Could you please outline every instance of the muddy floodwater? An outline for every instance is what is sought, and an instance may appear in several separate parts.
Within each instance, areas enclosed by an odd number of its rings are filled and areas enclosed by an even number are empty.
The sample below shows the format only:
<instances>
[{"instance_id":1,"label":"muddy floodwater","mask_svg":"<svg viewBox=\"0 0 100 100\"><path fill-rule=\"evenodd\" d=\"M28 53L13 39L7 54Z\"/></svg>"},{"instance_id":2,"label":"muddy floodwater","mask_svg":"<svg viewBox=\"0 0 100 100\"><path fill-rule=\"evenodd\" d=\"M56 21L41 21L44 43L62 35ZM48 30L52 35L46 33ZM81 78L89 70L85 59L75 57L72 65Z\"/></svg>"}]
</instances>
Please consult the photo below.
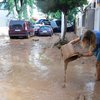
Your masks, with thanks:
<instances>
[{"instance_id":1,"label":"muddy floodwater","mask_svg":"<svg viewBox=\"0 0 100 100\"><path fill-rule=\"evenodd\" d=\"M14 39L10 40L8 36L1 36L0 39L0 100L100 100L100 82L96 82L95 79L95 59L93 58L82 58L75 61L74 61L68 65L67 73L66 78L67 76L66 83L66 88L63 88L64 72L64 70L63 63L61 55L60 50L56 48L52 48L55 41L57 41L58 37L58 36L54 35L53 37L35 37L28 39Z\"/></svg>"}]
</instances>

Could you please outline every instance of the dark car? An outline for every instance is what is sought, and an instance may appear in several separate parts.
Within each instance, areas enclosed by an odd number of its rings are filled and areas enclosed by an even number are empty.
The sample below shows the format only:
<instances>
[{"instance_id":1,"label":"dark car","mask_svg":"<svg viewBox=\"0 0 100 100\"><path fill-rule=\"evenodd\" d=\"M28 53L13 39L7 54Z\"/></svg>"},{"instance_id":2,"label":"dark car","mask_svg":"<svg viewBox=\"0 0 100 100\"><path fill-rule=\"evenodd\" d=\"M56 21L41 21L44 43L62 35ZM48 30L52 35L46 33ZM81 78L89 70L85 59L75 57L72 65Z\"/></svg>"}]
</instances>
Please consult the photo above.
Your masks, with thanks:
<instances>
[{"instance_id":1,"label":"dark car","mask_svg":"<svg viewBox=\"0 0 100 100\"><path fill-rule=\"evenodd\" d=\"M52 27L54 32L61 32L61 20L56 19L51 21L50 20L51 27Z\"/></svg>"},{"instance_id":2,"label":"dark car","mask_svg":"<svg viewBox=\"0 0 100 100\"><path fill-rule=\"evenodd\" d=\"M49 25L50 25L50 21L47 19L39 19L36 23L36 24Z\"/></svg>"},{"instance_id":3,"label":"dark car","mask_svg":"<svg viewBox=\"0 0 100 100\"><path fill-rule=\"evenodd\" d=\"M53 30L51 26L49 25L42 25L44 26L40 26L40 28L38 30L37 35L46 36L52 36L53 34Z\"/></svg>"},{"instance_id":4,"label":"dark car","mask_svg":"<svg viewBox=\"0 0 100 100\"><path fill-rule=\"evenodd\" d=\"M75 29L75 25L74 21L72 22L67 22L67 32L74 32Z\"/></svg>"},{"instance_id":5,"label":"dark car","mask_svg":"<svg viewBox=\"0 0 100 100\"><path fill-rule=\"evenodd\" d=\"M39 28L43 25L39 24L35 24L34 27L34 35L37 35L38 33Z\"/></svg>"},{"instance_id":6,"label":"dark car","mask_svg":"<svg viewBox=\"0 0 100 100\"><path fill-rule=\"evenodd\" d=\"M50 22L54 32L61 32L61 20L59 19L55 19ZM75 28L74 23L75 22L67 22L67 26L66 31L69 32L73 32L74 30L74 26Z\"/></svg>"},{"instance_id":7,"label":"dark car","mask_svg":"<svg viewBox=\"0 0 100 100\"><path fill-rule=\"evenodd\" d=\"M15 37L22 37L29 38L29 37L34 35L34 32L32 23L28 21L20 20L11 20L9 24L9 36L11 39Z\"/></svg>"}]
</instances>

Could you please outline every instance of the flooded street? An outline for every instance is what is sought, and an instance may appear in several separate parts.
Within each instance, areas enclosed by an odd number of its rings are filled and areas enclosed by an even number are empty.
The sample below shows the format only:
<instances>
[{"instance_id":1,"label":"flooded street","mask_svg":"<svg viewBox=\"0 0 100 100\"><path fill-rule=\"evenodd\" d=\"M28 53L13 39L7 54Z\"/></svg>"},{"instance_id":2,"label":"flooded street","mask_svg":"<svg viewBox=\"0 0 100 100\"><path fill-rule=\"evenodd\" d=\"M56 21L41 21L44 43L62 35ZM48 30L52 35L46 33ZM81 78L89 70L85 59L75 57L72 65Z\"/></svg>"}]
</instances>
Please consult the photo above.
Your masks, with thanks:
<instances>
[{"instance_id":1,"label":"flooded street","mask_svg":"<svg viewBox=\"0 0 100 100\"><path fill-rule=\"evenodd\" d=\"M58 36L54 35L53 37L35 37L28 39L14 39L10 40L8 36L6 36L0 37L0 100L100 100L100 82L96 82L95 79L95 59L93 58L82 58L75 61L74 61L68 65L67 74L67 79L66 88L63 88L64 72L63 62L61 57L61 53L59 49L55 48L56 47L52 48L53 44L57 41L58 37Z\"/></svg>"}]
</instances>

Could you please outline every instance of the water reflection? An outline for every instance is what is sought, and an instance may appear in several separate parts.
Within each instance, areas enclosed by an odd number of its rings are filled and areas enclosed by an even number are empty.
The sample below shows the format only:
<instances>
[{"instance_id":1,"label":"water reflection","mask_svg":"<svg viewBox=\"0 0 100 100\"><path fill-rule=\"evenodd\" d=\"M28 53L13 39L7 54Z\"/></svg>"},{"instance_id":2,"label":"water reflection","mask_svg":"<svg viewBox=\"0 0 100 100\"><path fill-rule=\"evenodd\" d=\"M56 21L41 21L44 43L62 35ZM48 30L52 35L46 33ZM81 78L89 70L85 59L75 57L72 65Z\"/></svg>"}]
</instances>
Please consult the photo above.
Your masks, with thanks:
<instances>
[{"instance_id":1,"label":"water reflection","mask_svg":"<svg viewBox=\"0 0 100 100\"><path fill-rule=\"evenodd\" d=\"M95 87L95 82L90 82L86 83L85 89L86 93L85 96L87 99L88 100L92 100Z\"/></svg>"},{"instance_id":2,"label":"water reflection","mask_svg":"<svg viewBox=\"0 0 100 100\"><path fill-rule=\"evenodd\" d=\"M9 37L5 36L7 37L0 37L0 47L4 46L9 45L10 42Z\"/></svg>"},{"instance_id":3,"label":"water reflection","mask_svg":"<svg viewBox=\"0 0 100 100\"><path fill-rule=\"evenodd\" d=\"M9 50L8 50L10 43L9 37L3 37L1 38L0 36L0 79L3 79L7 77L7 76L11 71L11 65L12 63L10 57Z\"/></svg>"},{"instance_id":4,"label":"water reflection","mask_svg":"<svg viewBox=\"0 0 100 100\"><path fill-rule=\"evenodd\" d=\"M86 84L86 87L85 87L88 92L92 92L93 94L95 83L96 82L90 82Z\"/></svg>"},{"instance_id":5,"label":"water reflection","mask_svg":"<svg viewBox=\"0 0 100 100\"><path fill-rule=\"evenodd\" d=\"M42 60L46 60L43 56L42 58L44 51L43 53L43 49L42 45L41 45L38 43L36 43L31 49L31 51L29 59L31 64L35 64L35 65L38 70L38 71L42 72L43 71L47 71L48 70L47 66L43 65Z\"/></svg>"}]
</instances>

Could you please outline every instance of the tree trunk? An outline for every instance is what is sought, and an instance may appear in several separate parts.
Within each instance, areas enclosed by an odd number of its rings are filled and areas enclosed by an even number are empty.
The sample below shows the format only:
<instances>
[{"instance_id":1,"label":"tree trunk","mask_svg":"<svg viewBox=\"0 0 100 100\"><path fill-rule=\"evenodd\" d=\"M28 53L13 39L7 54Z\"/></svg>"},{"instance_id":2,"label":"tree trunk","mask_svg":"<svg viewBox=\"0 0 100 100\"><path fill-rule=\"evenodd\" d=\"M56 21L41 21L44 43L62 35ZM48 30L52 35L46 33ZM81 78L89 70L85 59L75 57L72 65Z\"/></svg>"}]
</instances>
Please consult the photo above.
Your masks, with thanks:
<instances>
[{"instance_id":1,"label":"tree trunk","mask_svg":"<svg viewBox=\"0 0 100 100\"><path fill-rule=\"evenodd\" d=\"M60 40L56 43L53 45L56 46L60 49L62 45L66 44L67 42L68 44L68 40L66 39L65 38L67 27L67 20L64 12L62 12L62 16L61 27L61 33Z\"/></svg>"},{"instance_id":2,"label":"tree trunk","mask_svg":"<svg viewBox=\"0 0 100 100\"><path fill-rule=\"evenodd\" d=\"M77 30L76 27L76 19L75 17L74 24L74 33L75 35Z\"/></svg>"},{"instance_id":3,"label":"tree trunk","mask_svg":"<svg viewBox=\"0 0 100 100\"><path fill-rule=\"evenodd\" d=\"M18 15L18 19L21 19L22 15L22 6L20 6L20 10L19 7L17 0L14 0L16 11ZM21 4L21 2L19 3Z\"/></svg>"},{"instance_id":4,"label":"tree trunk","mask_svg":"<svg viewBox=\"0 0 100 100\"><path fill-rule=\"evenodd\" d=\"M66 17L64 12L62 12L62 16L61 27L61 37L60 37L63 42L65 39L66 32L67 24Z\"/></svg>"},{"instance_id":5,"label":"tree trunk","mask_svg":"<svg viewBox=\"0 0 100 100\"><path fill-rule=\"evenodd\" d=\"M21 19L22 18L22 14L21 11L17 11L18 17L18 19Z\"/></svg>"}]
</instances>

